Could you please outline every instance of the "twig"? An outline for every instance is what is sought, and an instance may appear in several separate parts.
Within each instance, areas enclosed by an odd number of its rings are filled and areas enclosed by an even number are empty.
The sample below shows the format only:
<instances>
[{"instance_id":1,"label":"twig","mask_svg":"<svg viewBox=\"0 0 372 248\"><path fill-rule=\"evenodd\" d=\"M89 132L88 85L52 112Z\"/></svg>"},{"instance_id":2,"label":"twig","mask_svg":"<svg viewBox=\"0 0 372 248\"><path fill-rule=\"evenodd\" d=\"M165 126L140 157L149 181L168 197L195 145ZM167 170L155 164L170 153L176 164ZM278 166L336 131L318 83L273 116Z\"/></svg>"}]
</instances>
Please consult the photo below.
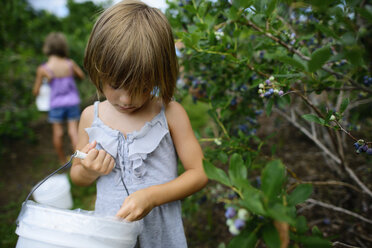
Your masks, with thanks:
<instances>
[{"instance_id":1,"label":"twig","mask_svg":"<svg viewBox=\"0 0 372 248\"><path fill-rule=\"evenodd\" d=\"M340 212L354 217L359 219L367 223L372 224L372 220L366 218L360 215L345 209L340 207L335 206L330 204L315 200L315 199L310 198L306 200L306 202L314 204L321 206L325 208L332 209L332 210Z\"/></svg>"},{"instance_id":2,"label":"twig","mask_svg":"<svg viewBox=\"0 0 372 248\"><path fill-rule=\"evenodd\" d=\"M289 192L295 187L300 184L304 184L321 185L336 185L348 187L358 192L361 192L361 190L356 187L355 186L348 183L346 183L338 181L333 181L333 180L331 181L305 181L297 182L290 186L287 191Z\"/></svg>"},{"instance_id":3,"label":"twig","mask_svg":"<svg viewBox=\"0 0 372 248\"><path fill-rule=\"evenodd\" d=\"M337 246L349 248L361 248L359 247L358 247L350 245L337 241L332 243L332 247L337 247Z\"/></svg>"},{"instance_id":4,"label":"twig","mask_svg":"<svg viewBox=\"0 0 372 248\"><path fill-rule=\"evenodd\" d=\"M275 108L274 111L278 113L286 119L297 128L302 132L309 138L322 150L338 164L341 164L341 160L336 156L326 147L315 137L307 130L303 127L297 122L291 118L279 109Z\"/></svg>"}]
</instances>

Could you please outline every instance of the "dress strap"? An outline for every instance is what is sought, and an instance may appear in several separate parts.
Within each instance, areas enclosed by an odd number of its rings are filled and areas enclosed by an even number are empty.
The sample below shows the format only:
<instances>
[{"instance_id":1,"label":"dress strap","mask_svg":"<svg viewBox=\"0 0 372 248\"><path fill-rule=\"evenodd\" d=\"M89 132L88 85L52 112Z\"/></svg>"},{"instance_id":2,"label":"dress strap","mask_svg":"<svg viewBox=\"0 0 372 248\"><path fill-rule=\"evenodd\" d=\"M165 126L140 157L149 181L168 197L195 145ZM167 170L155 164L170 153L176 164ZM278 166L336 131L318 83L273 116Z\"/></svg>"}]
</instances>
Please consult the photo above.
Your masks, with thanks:
<instances>
[{"instance_id":1,"label":"dress strap","mask_svg":"<svg viewBox=\"0 0 372 248\"><path fill-rule=\"evenodd\" d=\"M95 101L94 104L94 116L96 120L98 117L98 107L100 102L99 101Z\"/></svg>"},{"instance_id":2,"label":"dress strap","mask_svg":"<svg viewBox=\"0 0 372 248\"><path fill-rule=\"evenodd\" d=\"M71 76L74 76L73 65L72 61L70 59L66 59L67 63L69 64Z\"/></svg>"},{"instance_id":3,"label":"dress strap","mask_svg":"<svg viewBox=\"0 0 372 248\"><path fill-rule=\"evenodd\" d=\"M48 67L46 63L45 62L42 66L50 75L53 79L55 76L52 70Z\"/></svg>"},{"instance_id":4,"label":"dress strap","mask_svg":"<svg viewBox=\"0 0 372 248\"><path fill-rule=\"evenodd\" d=\"M162 121L166 128L167 129L169 129L166 116L165 113L165 107L163 104L161 108L161 112L160 114L162 118L163 121Z\"/></svg>"}]
</instances>

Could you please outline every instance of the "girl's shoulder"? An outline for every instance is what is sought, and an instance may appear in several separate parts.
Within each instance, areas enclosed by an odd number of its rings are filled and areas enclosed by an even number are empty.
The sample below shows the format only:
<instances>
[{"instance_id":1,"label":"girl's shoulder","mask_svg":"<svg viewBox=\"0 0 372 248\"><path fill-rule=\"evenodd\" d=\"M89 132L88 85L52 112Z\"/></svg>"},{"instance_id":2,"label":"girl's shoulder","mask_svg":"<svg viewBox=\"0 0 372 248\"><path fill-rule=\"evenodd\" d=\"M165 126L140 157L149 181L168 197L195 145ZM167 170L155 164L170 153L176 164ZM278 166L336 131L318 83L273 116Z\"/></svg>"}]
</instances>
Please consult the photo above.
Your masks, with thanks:
<instances>
[{"instance_id":1,"label":"girl's shoulder","mask_svg":"<svg viewBox=\"0 0 372 248\"><path fill-rule=\"evenodd\" d=\"M88 106L82 111L80 119L80 125L84 127L89 127L93 123L95 110L93 109L95 108L94 105L89 105L91 106Z\"/></svg>"},{"instance_id":2,"label":"girl's shoulder","mask_svg":"<svg viewBox=\"0 0 372 248\"><path fill-rule=\"evenodd\" d=\"M165 113L169 128L170 127L171 128L179 125L185 122L189 122L189 119L187 113L181 104L175 101L172 101L166 105L165 108Z\"/></svg>"}]
</instances>

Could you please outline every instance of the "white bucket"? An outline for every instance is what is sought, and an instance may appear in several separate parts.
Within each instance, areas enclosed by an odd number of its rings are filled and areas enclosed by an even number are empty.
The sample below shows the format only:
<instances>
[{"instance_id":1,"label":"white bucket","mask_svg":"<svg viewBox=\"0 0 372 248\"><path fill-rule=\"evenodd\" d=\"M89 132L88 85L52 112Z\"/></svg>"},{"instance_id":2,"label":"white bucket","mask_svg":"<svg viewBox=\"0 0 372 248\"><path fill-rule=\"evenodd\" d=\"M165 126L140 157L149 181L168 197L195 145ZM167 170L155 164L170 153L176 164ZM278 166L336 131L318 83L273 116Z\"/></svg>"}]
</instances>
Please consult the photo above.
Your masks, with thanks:
<instances>
[{"instance_id":1,"label":"white bucket","mask_svg":"<svg viewBox=\"0 0 372 248\"><path fill-rule=\"evenodd\" d=\"M50 93L51 91L50 87L46 78L44 78L41 87L40 87L38 96L36 98L36 105L38 110L41 111L49 111L50 109Z\"/></svg>"},{"instance_id":2,"label":"white bucket","mask_svg":"<svg viewBox=\"0 0 372 248\"><path fill-rule=\"evenodd\" d=\"M67 174L56 174L47 180L37 188L33 194L33 198L39 203L59 208L70 209L73 205L70 182L69 182Z\"/></svg>"},{"instance_id":3,"label":"white bucket","mask_svg":"<svg viewBox=\"0 0 372 248\"><path fill-rule=\"evenodd\" d=\"M32 201L28 201L23 206L18 221L16 233L19 237L16 248L133 248L137 242L137 237L142 230L142 221L129 222L121 221L114 218L106 218L94 215L94 211L87 211L79 209L71 210L59 209L39 204Z\"/></svg>"}]
</instances>

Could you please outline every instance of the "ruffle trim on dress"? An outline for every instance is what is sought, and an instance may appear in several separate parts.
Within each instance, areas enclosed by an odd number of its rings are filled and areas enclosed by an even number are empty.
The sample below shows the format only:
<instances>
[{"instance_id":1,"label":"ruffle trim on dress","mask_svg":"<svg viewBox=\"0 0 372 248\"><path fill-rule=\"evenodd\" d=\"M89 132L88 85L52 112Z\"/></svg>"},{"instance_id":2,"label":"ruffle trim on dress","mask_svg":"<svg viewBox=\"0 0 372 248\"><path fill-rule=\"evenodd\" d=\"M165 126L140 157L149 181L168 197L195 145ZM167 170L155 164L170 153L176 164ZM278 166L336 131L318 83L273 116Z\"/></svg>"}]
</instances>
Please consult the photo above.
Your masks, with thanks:
<instances>
[{"instance_id":1,"label":"ruffle trim on dress","mask_svg":"<svg viewBox=\"0 0 372 248\"><path fill-rule=\"evenodd\" d=\"M114 158L116 162L119 162L118 153L123 154L122 150L125 143L127 144L127 153L129 161L129 168L124 168L119 164L115 164L119 167L125 181L136 184L142 182L143 177L146 173L146 167L144 162L149 154L155 150L163 139L169 132L163 108L160 113L154 117L151 121L147 122L139 131L135 131L131 133L128 133L126 138L120 131L111 128L103 123L98 117L93 123L91 127L85 129L89 136L90 142L96 140L98 145L97 149L102 148ZM118 173L115 179L116 183L117 184L121 183L121 175Z\"/></svg>"}]
</instances>

